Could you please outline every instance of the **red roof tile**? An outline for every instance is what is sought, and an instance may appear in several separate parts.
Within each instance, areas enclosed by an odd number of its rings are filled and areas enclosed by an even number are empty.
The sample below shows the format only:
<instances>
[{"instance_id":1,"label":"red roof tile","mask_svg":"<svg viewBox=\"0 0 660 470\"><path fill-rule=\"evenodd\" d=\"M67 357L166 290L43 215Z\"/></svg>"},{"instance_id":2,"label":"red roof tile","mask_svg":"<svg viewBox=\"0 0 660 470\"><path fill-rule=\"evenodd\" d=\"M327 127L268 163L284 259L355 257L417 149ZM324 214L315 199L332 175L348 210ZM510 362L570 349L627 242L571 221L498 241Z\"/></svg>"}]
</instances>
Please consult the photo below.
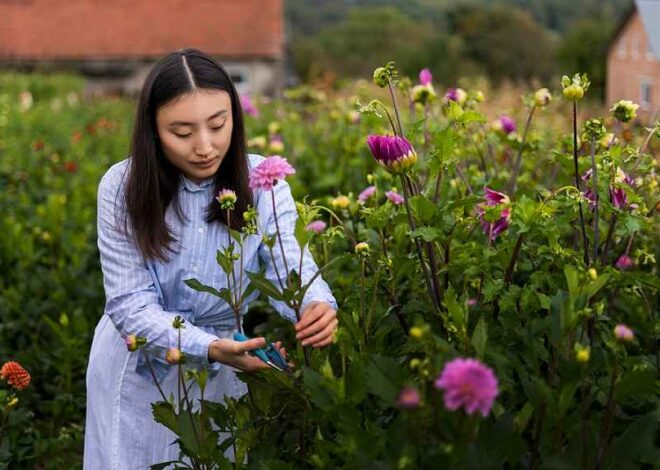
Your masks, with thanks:
<instances>
[{"instance_id":1,"label":"red roof tile","mask_svg":"<svg viewBox=\"0 0 660 470\"><path fill-rule=\"evenodd\" d=\"M0 5L0 58L37 59L86 59L137 58L159 56L183 47L194 47L212 55L228 58L261 57L282 57L284 44L282 0L17 0L1 0Z\"/></svg>"}]
</instances>

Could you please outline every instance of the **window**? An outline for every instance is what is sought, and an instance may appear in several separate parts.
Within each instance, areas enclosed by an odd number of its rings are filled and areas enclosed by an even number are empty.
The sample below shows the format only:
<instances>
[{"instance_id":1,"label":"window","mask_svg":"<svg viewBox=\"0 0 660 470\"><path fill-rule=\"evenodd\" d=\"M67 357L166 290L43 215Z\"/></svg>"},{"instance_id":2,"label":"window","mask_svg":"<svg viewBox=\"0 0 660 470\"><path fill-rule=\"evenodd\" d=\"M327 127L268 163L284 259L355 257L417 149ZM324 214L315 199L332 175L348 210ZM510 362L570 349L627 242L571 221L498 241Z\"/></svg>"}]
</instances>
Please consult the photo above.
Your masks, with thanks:
<instances>
[{"instance_id":1,"label":"window","mask_svg":"<svg viewBox=\"0 0 660 470\"><path fill-rule=\"evenodd\" d=\"M642 81L640 89L640 102L642 109L649 109L652 103L652 84L648 81Z\"/></svg>"},{"instance_id":2,"label":"window","mask_svg":"<svg viewBox=\"0 0 660 470\"><path fill-rule=\"evenodd\" d=\"M621 58L625 58L626 52L626 48L625 37L621 36L618 42L618 57Z\"/></svg>"},{"instance_id":3,"label":"window","mask_svg":"<svg viewBox=\"0 0 660 470\"><path fill-rule=\"evenodd\" d=\"M640 39L638 36L634 36L636 37L633 37L632 44L631 43L632 48L631 55L633 59L637 59L639 58L640 48Z\"/></svg>"}]
</instances>

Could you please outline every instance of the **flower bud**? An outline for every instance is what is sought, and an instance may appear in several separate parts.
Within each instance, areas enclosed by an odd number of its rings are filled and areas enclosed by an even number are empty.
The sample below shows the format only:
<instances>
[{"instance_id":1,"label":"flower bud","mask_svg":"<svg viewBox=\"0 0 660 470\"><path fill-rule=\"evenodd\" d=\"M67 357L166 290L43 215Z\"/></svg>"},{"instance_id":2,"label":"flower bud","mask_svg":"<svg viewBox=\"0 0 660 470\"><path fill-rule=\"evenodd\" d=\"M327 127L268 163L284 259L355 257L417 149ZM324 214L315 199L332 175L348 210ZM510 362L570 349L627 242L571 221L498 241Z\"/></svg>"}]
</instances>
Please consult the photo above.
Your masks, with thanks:
<instances>
[{"instance_id":1,"label":"flower bud","mask_svg":"<svg viewBox=\"0 0 660 470\"><path fill-rule=\"evenodd\" d=\"M412 90L411 95L413 102L425 105L434 101L437 95L432 85L430 83L426 85L419 85L415 86Z\"/></svg>"},{"instance_id":2,"label":"flower bud","mask_svg":"<svg viewBox=\"0 0 660 470\"><path fill-rule=\"evenodd\" d=\"M379 67L374 70L373 79L374 83L378 86L382 88L386 87L388 84L388 70L384 67Z\"/></svg>"},{"instance_id":3,"label":"flower bud","mask_svg":"<svg viewBox=\"0 0 660 470\"><path fill-rule=\"evenodd\" d=\"M368 243L366 242L360 242L355 245L355 253L364 257L368 257L370 249Z\"/></svg>"},{"instance_id":4,"label":"flower bud","mask_svg":"<svg viewBox=\"0 0 660 470\"><path fill-rule=\"evenodd\" d=\"M584 364L588 362L590 358L590 349L589 347L585 347L578 345L576 345L576 358L577 362Z\"/></svg>"},{"instance_id":5,"label":"flower bud","mask_svg":"<svg viewBox=\"0 0 660 470\"><path fill-rule=\"evenodd\" d=\"M614 104L610 110L614 118L618 120L623 123L631 121L637 117L637 110L640 106L629 100L620 100Z\"/></svg>"},{"instance_id":6,"label":"flower bud","mask_svg":"<svg viewBox=\"0 0 660 470\"><path fill-rule=\"evenodd\" d=\"M416 388L409 386L402 389L397 399L397 405L401 408L410 409L414 409L419 407L421 402L421 397L419 393Z\"/></svg>"},{"instance_id":7,"label":"flower bud","mask_svg":"<svg viewBox=\"0 0 660 470\"><path fill-rule=\"evenodd\" d=\"M598 274L596 269L594 268L589 268L588 271L588 273L591 279L595 281L598 277Z\"/></svg>"},{"instance_id":8,"label":"flower bud","mask_svg":"<svg viewBox=\"0 0 660 470\"><path fill-rule=\"evenodd\" d=\"M582 99L584 95L584 89L578 85L573 84L563 89L562 93L564 97L570 101L578 101Z\"/></svg>"},{"instance_id":9,"label":"flower bud","mask_svg":"<svg viewBox=\"0 0 660 470\"><path fill-rule=\"evenodd\" d=\"M585 141L598 142L608 133L601 119L589 119L584 123L583 128L582 140Z\"/></svg>"},{"instance_id":10,"label":"flower bud","mask_svg":"<svg viewBox=\"0 0 660 470\"><path fill-rule=\"evenodd\" d=\"M534 102L535 106L539 107L543 107L549 104L552 98L550 91L546 88L541 88L535 92L534 97Z\"/></svg>"},{"instance_id":11,"label":"flower bud","mask_svg":"<svg viewBox=\"0 0 660 470\"><path fill-rule=\"evenodd\" d=\"M424 329L420 327L416 326L410 328L409 333L410 337L417 340L421 339L424 335Z\"/></svg>"},{"instance_id":12,"label":"flower bud","mask_svg":"<svg viewBox=\"0 0 660 470\"><path fill-rule=\"evenodd\" d=\"M173 365L178 364L182 362L183 356L182 352L177 348L169 348L166 354L166 360L169 364Z\"/></svg>"}]
</instances>

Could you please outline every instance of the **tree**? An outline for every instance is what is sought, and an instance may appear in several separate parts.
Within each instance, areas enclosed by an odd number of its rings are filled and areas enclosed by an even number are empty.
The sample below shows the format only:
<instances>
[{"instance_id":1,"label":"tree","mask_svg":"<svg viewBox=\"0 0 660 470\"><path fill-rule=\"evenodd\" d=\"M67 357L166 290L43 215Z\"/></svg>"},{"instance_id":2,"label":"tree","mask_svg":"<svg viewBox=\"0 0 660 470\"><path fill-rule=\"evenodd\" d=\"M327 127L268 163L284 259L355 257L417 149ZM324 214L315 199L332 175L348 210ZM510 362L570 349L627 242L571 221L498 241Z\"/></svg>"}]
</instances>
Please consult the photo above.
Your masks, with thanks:
<instances>
[{"instance_id":1,"label":"tree","mask_svg":"<svg viewBox=\"0 0 660 470\"><path fill-rule=\"evenodd\" d=\"M590 95L602 99L604 98L606 71L606 65L609 42L613 33L614 24L612 20L605 17L578 20L569 29L563 38L559 50L559 58L562 68L569 73L580 72L588 73L591 83Z\"/></svg>"},{"instance_id":2,"label":"tree","mask_svg":"<svg viewBox=\"0 0 660 470\"><path fill-rule=\"evenodd\" d=\"M549 79L555 71L554 65L556 50L553 39L541 26L537 24L530 14L520 9L500 5L489 8L475 7L460 7L449 14L449 23L451 32L457 35L463 40L466 58L478 63L495 84L506 78L516 80Z\"/></svg>"}]
</instances>

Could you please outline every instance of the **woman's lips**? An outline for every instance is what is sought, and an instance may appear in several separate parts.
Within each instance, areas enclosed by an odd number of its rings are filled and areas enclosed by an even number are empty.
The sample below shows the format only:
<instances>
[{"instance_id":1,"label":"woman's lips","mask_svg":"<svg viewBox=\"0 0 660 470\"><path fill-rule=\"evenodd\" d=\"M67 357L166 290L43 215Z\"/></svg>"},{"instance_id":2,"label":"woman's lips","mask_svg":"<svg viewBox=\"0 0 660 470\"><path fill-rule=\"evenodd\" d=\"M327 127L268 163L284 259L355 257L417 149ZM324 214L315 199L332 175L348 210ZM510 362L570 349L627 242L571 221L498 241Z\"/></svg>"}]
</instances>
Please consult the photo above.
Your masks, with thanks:
<instances>
[{"instance_id":1,"label":"woman's lips","mask_svg":"<svg viewBox=\"0 0 660 470\"><path fill-rule=\"evenodd\" d=\"M215 163L217 159L215 158L212 159L204 162L194 162L192 163L201 168L210 168Z\"/></svg>"}]
</instances>

